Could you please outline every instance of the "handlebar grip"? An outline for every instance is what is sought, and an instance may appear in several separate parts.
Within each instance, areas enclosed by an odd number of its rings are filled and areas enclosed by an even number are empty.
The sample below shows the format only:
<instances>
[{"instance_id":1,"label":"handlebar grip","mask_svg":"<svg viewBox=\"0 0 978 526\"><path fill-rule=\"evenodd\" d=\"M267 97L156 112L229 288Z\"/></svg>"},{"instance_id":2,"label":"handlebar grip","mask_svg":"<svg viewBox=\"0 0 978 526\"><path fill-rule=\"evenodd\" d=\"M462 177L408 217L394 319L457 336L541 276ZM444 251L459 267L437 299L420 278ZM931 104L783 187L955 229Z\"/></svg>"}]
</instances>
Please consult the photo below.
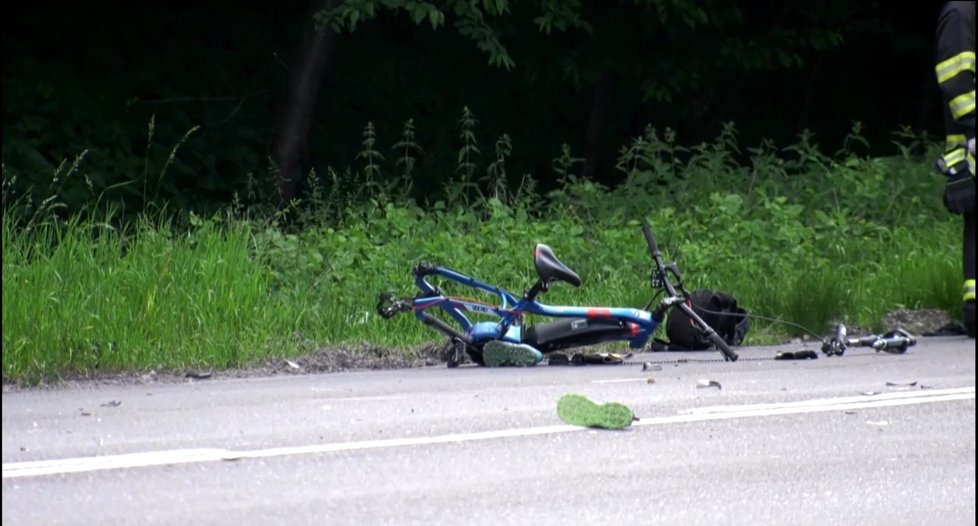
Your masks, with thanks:
<instances>
[{"instance_id":1,"label":"handlebar grip","mask_svg":"<svg viewBox=\"0 0 978 526\"><path fill-rule=\"evenodd\" d=\"M660 253L652 232L650 227L647 222L643 222L643 232L647 242L648 246L653 257Z\"/></svg>"},{"instance_id":2,"label":"handlebar grip","mask_svg":"<svg viewBox=\"0 0 978 526\"><path fill-rule=\"evenodd\" d=\"M721 352L723 354L726 361L736 362L739 357L737 353L733 351L725 341L715 332L711 332L710 337L713 343Z\"/></svg>"}]
</instances>

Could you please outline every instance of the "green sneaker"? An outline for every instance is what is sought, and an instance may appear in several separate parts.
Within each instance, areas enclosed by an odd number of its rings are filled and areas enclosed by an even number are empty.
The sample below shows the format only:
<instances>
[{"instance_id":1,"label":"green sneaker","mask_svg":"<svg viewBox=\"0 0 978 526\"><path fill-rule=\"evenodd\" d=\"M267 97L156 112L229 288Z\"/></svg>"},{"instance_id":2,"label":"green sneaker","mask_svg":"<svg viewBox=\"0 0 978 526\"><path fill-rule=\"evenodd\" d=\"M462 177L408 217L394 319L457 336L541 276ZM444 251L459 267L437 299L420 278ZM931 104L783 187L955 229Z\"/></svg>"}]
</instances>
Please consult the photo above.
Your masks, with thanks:
<instances>
[{"instance_id":1,"label":"green sneaker","mask_svg":"<svg viewBox=\"0 0 978 526\"><path fill-rule=\"evenodd\" d=\"M494 341L489 342L484 345L482 357L486 366L493 367L497 367L509 365L522 367L535 365L544 359L542 353L528 344L517 344L501 341Z\"/></svg>"},{"instance_id":2,"label":"green sneaker","mask_svg":"<svg viewBox=\"0 0 978 526\"><path fill-rule=\"evenodd\" d=\"M632 410L623 404L615 402L598 404L579 394L568 394L561 397L557 407L558 415L564 422L572 425L610 429L623 429L630 426L635 419Z\"/></svg>"}]
</instances>

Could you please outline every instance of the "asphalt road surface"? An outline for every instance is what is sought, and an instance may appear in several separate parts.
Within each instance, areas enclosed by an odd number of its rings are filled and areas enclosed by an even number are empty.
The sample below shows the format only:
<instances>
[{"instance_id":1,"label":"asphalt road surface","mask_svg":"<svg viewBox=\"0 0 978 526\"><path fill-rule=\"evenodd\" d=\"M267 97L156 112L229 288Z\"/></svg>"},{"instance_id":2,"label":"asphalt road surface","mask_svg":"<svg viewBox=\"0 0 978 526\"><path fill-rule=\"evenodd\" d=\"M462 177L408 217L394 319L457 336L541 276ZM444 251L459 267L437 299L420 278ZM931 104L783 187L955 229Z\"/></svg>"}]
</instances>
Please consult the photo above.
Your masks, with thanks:
<instances>
[{"instance_id":1,"label":"asphalt road surface","mask_svg":"<svg viewBox=\"0 0 978 526\"><path fill-rule=\"evenodd\" d=\"M659 362L645 371L641 365L538 366L530 368L435 368L231 379L125 385L101 385L4 393L2 403L2 524L165 525L370 525L374 524L473 525L727 524L744 525L971 525L975 523L975 340L946 337L923 339L904 354L878 353L866 348L849 349L844 356L801 361L772 361L775 351L801 346L743 348L737 363L693 361L720 356L715 352L640 354L630 360ZM559 397L578 392L600 402L617 401L631 406L640 420L621 432L564 425L555 412ZM698 388L701 379L718 381L720 387Z\"/></svg>"}]
</instances>

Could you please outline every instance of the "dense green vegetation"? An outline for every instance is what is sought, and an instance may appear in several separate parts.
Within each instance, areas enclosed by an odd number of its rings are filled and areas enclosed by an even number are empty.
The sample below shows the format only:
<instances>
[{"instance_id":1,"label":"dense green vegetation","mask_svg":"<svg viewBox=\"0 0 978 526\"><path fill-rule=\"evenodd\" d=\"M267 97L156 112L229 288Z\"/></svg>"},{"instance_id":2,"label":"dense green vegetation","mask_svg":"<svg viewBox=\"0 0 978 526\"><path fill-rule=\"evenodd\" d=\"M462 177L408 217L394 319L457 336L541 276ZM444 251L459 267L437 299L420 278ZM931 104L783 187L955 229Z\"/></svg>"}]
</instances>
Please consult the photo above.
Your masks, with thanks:
<instances>
[{"instance_id":1,"label":"dense green vegetation","mask_svg":"<svg viewBox=\"0 0 978 526\"><path fill-rule=\"evenodd\" d=\"M731 292L753 313L800 324L820 333L835 319L875 328L883 314L898 307L937 307L958 314L959 224L940 205L941 182L931 167L942 132L931 45L936 8L858 0L807 3L721 0L442 0L295 0L245 4L223 0L184 5L102 2L94 4L50 1L15 4L5 10L2 105L3 233L3 379L28 383L93 372L240 366L360 341L408 355L440 337L407 315L385 322L373 313L378 292L412 295L410 268L420 260L434 261L520 292L534 281L531 248L544 241L585 280L580 289L556 285L543 299L550 303L645 306L649 264L638 221L649 220L664 250L678 261L689 285ZM798 327L756 319L747 343L778 341L802 333Z\"/></svg>"},{"instance_id":2,"label":"dense green vegetation","mask_svg":"<svg viewBox=\"0 0 978 526\"><path fill-rule=\"evenodd\" d=\"M941 208L937 175L931 175L926 160L936 147L903 132L894 138L895 156L871 157L853 151L863 140L855 127L838 153L824 156L805 135L788 148L742 146L731 124L716 139L692 148L680 146L671 131L648 130L621 149L617 165L625 182L612 188L572 174L577 160L566 150L551 163L561 185L543 194L528 176L519 187L471 181L469 173L504 174L509 143L498 142L495 158L488 164L475 163L459 151L456 178L446 189L447 198L422 208L410 196L410 186L381 175L405 164L405 148L373 153L367 140L359 157L366 160L355 180L313 179L311 198L279 211L233 203L214 215L149 211L136 221L119 222L111 201L61 220L56 199L40 200L10 195L5 173L3 231L3 368L5 380L34 382L76 372L239 366L344 343L367 341L409 353L419 344L441 338L408 315L385 321L373 312L378 292L413 294L409 268L420 260L434 261L520 292L533 282L532 244L544 241L585 280L580 289L556 285L544 298L548 303L643 306L647 298L648 258L637 220L649 220L665 252L676 256L689 286L717 288L734 294L753 313L800 323L821 334L834 319L876 328L883 314L899 306L957 309L959 225ZM795 327L758 320L753 323L748 343L770 342L801 333ZM52 184L83 176L66 161ZM167 178L166 164L147 168Z\"/></svg>"},{"instance_id":3,"label":"dense green vegetation","mask_svg":"<svg viewBox=\"0 0 978 526\"><path fill-rule=\"evenodd\" d=\"M939 95L933 74L932 42L937 6L895 5L874 0L836 0L821 2L642 0L470 1L416 2L401 0L294 0L248 3L219 0L183 5L118 2L87 3L46 1L13 4L5 13L3 40L3 163L18 192L43 191L58 163L88 151L79 168L104 200L121 203L120 212L131 218L146 206L167 202L171 208L210 214L237 196L248 203L275 201L281 159L277 147L287 115L291 75L303 70L305 52L316 44L303 38L319 13L333 14L328 25L339 30L317 71L322 74L298 115L309 118L299 178L315 169L326 192L332 180L361 170L362 132L370 125L376 150L387 157L409 118L418 136L411 166L412 194L420 204L444 198L456 173L456 154L462 143L455 124L464 106L471 109L480 141L470 157L485 166L495 157L494 144L506 134L512 144L503 181L513 189L530 173L545 192L561 185L549 163L565 142L582 161L573 172L610 187L622 182L617 149L649 125L674 128L684 144L696 144L716 138L725 122L736 122L744 144L755 145L767 138L784 148L806 128L832 149L841 143L852 121L861 121L873 155L890 155L889 134L905 125L940 137ZM58 195L68 211L88 207L92 194L80 177L62 183ZM181 153L161 179L159 169L174 145L182 141ZM146 125L152 118L156 126L148 147ZM308 197L309 185L300 185L298 197Z\"/></svg>"}]
</instances>

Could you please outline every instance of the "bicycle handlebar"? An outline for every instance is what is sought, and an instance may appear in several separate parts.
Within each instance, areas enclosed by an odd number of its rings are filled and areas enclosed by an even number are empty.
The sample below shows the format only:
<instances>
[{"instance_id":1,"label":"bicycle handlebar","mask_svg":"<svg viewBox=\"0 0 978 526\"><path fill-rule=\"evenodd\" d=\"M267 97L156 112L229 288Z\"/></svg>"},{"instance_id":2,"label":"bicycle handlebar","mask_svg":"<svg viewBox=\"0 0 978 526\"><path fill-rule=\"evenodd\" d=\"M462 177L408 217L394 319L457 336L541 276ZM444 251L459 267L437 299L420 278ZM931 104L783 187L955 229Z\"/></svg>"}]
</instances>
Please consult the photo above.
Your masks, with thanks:
<instances>
[{"instance_id":1,"label":"bicycle handlebar","mask_svg":"<svg viewBox=\"0 0 978 526\"><path fill-rule=\"evenodd\" d=\"M709 339L723 355L726 361L736 361L740 357L729 346L716 332L713 328L694 312L692 308L685 302L681 302L676 305L698 325L700 329L704 331ZM650 254L656 266L657 271L661 274L661 278L667 292L671 296L677 296L677 293L672 283L669 281L665 266L662 261L661 254L656 242L654 236L648 223L643 221L643 233L649 249Z\"/></svg>"},{"instance_id":2,"label":"bicycle handlebar","mask_svg":"<svg viewBox=\"0 0 978 526\"><path fill-rule=\"evenodd\" d=\"M643 222L643 232L647 242L651 255L653 259L657 259L661 257L661 255L649 225L647 222Z\"/></svg>"},{"instance_id":3,"label":"bicycle handlebar","mask_svg":"<svg viewBox=\"0 0 978 526\"><path fill-rule=\"evenodd\" d=\"M660 276L668 294L671 296L678 296L677 292L666 274L667 268L662 260L661 253L657 245L650 227L647 222L643 222L642 227L644 236L646 240L650 255L655 265L655 272Z\"/></svg>"}]
</instances>

